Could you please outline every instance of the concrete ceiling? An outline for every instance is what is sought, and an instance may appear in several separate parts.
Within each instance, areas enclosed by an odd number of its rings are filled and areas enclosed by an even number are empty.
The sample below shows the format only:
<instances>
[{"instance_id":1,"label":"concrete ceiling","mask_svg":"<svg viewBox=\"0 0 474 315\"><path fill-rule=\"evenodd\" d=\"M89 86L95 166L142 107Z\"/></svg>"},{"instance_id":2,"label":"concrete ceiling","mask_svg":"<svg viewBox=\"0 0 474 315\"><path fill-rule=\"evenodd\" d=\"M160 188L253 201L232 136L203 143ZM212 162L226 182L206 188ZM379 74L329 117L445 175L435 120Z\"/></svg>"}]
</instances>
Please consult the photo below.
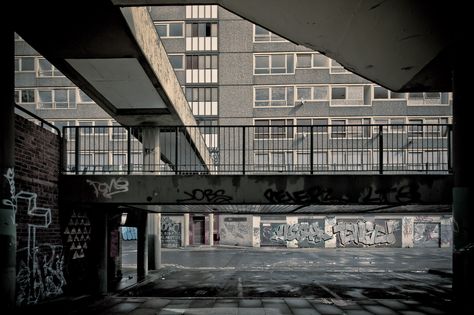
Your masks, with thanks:
<instances>
[{"instance_id":1,"label":"concrete ceiling","mask_svg":"<svg viewBox=\"0 0 474 315\"><path fill-rule=\"evenodd\" d=\"M452 64L451 59L453 39L453 5L440 1L386 0L362 0L356 1L336 0L161 0L111 0L114 4L122 6L149 5L204 4L217 4L242 17L296 43L318 51L337 61L350 71L390 89L394 91L451 91L451 76Z\"/></svg>"}]
</instances>

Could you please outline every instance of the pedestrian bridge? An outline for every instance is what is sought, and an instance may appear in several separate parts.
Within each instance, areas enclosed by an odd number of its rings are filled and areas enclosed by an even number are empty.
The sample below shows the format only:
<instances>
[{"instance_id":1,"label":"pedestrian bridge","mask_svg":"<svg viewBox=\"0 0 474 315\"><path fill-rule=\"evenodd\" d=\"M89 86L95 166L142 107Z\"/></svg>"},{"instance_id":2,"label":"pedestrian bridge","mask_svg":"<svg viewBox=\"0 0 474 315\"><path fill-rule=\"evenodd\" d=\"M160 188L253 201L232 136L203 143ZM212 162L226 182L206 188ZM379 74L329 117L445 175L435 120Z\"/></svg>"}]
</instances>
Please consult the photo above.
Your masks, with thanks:
<instances>
[{"instance_id":1,"label":"pedestrian bridge","mask_svg":"<svg viewBox=\"0 0 474 315\"><path fill-rule=\"evenodd\" d=\"M436 205L436 211L440 211L440 205L449 205L452 201L451 150L451 125L445 124L422 125L416 124L386 125L361 124L357 125L329 125L225 126L201 127L197 126L155 127L65 127L63 131L67 156L63 170L62 202L88 204L103 203L142 207L146 205L163 205L162 212L295 213L333 212L355 211L376 211L396 206L404 206L406 211L429 211L429 205ZM187 146L181 145L198 136L202 136L213 163L207 164ZM143 145L146 133L159 135L154 148ZM148 151L155 149L160 153L160 158Z\"/></svg>"}]
</instances>

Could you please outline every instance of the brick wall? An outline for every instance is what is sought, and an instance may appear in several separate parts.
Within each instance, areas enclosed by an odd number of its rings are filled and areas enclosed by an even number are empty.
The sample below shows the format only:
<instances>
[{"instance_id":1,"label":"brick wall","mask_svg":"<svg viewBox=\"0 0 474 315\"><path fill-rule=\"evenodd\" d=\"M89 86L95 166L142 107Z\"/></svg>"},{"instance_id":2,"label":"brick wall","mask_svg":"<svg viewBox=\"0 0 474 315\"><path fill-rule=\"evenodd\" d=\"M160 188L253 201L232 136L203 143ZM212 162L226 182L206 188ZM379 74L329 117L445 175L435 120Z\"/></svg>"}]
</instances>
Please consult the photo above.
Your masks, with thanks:
<instances>
[{"instance_id":1,"label":"brick wall","mask_svg":"<svg viewBox=\"0 0 474 315\"><path fill-rule=\"evenodd\" d=\"M63 275L64 253L59 217L58 198L59 165L60 157L60 140L57 135L17 115L15 119L15 194L17 234L17 304L33 304L45 299L57 296L63 293L63 287L66 282ZM40 289L33 290L35 286Z\"/></svg>"}]
</instances>

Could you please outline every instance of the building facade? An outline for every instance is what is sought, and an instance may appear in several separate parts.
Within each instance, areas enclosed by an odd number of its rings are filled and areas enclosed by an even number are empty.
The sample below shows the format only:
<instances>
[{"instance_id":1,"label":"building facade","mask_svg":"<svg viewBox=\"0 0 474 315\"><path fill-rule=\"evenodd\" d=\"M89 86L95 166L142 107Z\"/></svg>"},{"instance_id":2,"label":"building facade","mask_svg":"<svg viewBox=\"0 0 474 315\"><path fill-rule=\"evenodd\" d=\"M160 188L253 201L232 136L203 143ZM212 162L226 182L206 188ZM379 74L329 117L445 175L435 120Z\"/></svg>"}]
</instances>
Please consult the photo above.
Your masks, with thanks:
<instances>
[{"instance_id":1,"label":"building facade","mask_svg":"<svg viewBox=\"0 0 474 315\"><path fill-rule=\"evenodd\" d=\"M324 55L294 44L217 6L189 6L150 7L149 11L192 111L210 149L221 154L215 160L221 171L233 171L224 167L226 156L221 147L223 129L216 126L253 126L252 143L276 139L294 143L306 137L315 135L329 142L335 139L374 139L381 130L390 134L411 133L412 137L429 134L429 138L444 143L448 140L447 128L431 125L450 124L452 114L452 102L450 93L427 92L423 93L400 93L389 91L354 74ZM440 210L435 213L405 214L390 213L381 215L311 216L254 216L211 215L166 216L163 239L164 246L177 246L211 244L251 246L327 247L346 246L450 246L450 214ZM15 74L16 86L15 95L17 103L60 128L67 126L82 126L81 135L101 135L113 140L123 140L123 135L118 125L111 117L18 36L16 42ZM348 153L328 145L311 149L298 147L294 144L257 150L255 144L249 157L251 171L259 171L271 165L270 171L305 171L294 167L310 163L318 166L317 171L326 172L372 170L380 156L384 163L395 170L399 167L415 171L448 171L449 152L444 144L433 149L431 145L412 147L408 143L381 153L373 148L355 149ZM68 154L66 170L86 172L101 165L101 170L118 170L129 161L138 165L143 161L142 151L128 152L119 148L113 151L95 150L91 147L89 151L80 155L78 160ZM383 124L394 125L380 130L371 124ZM427 129L419 128L421 124L431 126ZM68 134L70 144L75 134ZM404 124L412 124L418 127L405 127ZM442 165L441 170L432 167ZM369 167L360 169L360 165Z\"/></svg>"}]
</instances>

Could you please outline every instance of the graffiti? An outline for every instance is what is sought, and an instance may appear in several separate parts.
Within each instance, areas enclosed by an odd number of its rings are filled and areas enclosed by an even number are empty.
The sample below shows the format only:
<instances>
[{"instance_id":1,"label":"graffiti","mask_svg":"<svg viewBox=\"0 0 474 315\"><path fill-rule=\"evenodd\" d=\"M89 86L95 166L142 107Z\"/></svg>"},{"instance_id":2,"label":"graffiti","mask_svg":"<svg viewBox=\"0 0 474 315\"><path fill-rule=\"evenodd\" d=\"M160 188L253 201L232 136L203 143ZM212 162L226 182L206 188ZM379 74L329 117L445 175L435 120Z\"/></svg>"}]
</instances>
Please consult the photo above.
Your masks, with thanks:
<instances>
[{"instance_id":1,"label":"graffiti","mask_svg":"<svg viewBox=\"0 0 474 315\"><path fill-rule=\"evenodd\" d=\"M439 247L440 243L440 223L419 223L415 222L414 227L414 247Z\"/></svg>"},{"instance_id":2,"label":"graffiti","mask_svg":"<svg viewBox=\"0 0 474 315\"><path fill-rule=\"evenodd\" d=\"M215 204L220 204L229 203L233 198L225 194L225 190L220 189L215 191L211 189L204 189L206 190L198 189L194 189L191 193L187 192L183 192L190 198L185 199L177 200L178 203L185 202L199 202Z\"/></svg>"},{"instance_id":3,"label":"graffiti","mask_svg":"<svg viewBox=\"0 0 474 315\"><path fill-rule=\"evenodd\" d=\"M121 229L122 239L127 241L130 240L137 240L137 228L135 227L121 227Z\"/></svg>"},{"instance_id":4,"label":"graffiti","mask_svg":"<svg viewBox=\"0 0 474 315\"><path fill-rule=\"evenodd\" d=\"M418 187L414 187L409 185L403 185L399 187L393 187L386 189L370 187L364 189L359 198L359 202L364 203L387 203L394 202L403 203L420 202L420 194L418 191Z\"/></svg>"},{"instance_id":5,"label":"graffiti","mask_svg":"<svg viewBox=\"0 0 474 315\"><path fill-rule=\"evenodd\" d=\"M88 184L90 184L94 189L95 194L98 199L100 195L108 199L111 199L113 195L121 193L129 192L129 183L127 179L121 177L117 179L111 179L110 184L105 182L101 182L86 180Z\"/></svg>"},{"instance_id":6,"label":"graffiti","mask_svg":"<svg viewBox=\"0 0 474 315\"><path fill-rule=\"evenodd\" d=\"M378 224L377 223L363 220L357 220L356 222L342 221L337 222L337 224L333 226L333 233L337 234L339 243L341 246L354 245L368 246L379 245L397 245L397 239L395 235L396 231L401 233L400 229L401 225L400 220L386 220L384 225Z\"/></svg>"},{"instance_id":7,"label":"graffiti","mask_svg":"<svg viewBox=\"0 0 474 315\"><path fill-rule=\"evenodd\" d=\"M334 195L332 188L322 188L318 186L306 190L302 190L291 192L283 190L274 190L270 188L264 192L264 196L270 203L281 204L309 204L332 203L346 203L349 199L345 196L338 197Z\"/></svg>"},{"instance_id":8,"label":"graffiti","mask_svg":"<svg viewBox=\"0 0 474 315\"><path fill-rule=\"evenodd\" d=\"M54 245L44 244L33 248L23 248L17 252L18 266L18 272L16 277L17 281L17 305L30 304L35 304L44 299L58 296L63 294L63 288L66 282L63 272L64 262L63 247L60 245Z\"/></svg>"},{"instance_id":9,"label":"graffiti","mask_svg":"<svg viewBox=\"0 0 474 315\"><path fill-rule=\"evenodd\" d=\"M14 175L14 169L12 168L8 168L6 174L4 174L4 176L8 182L10 187L10 200L6 199L3 199L2 202L3 205L11 207L15 214L17 209L16 194L15 184Z\"/></svg>"},{"instance_id":10,"label":"graffiti","mask_svg":"<svg viewBox=\"0 0 474 315\"><path fill-rule=\"evenodd\" d=\"M236 239L245 240L249 238L251 233L250 228L247 222L248 221L243 222L235 221L225 221L225 220L229 218L224 219L224 220L223 226L221 226L220 231L222 238L223 239L228 239L228 241L232 241Z\"/></svg>"},{"instance_id":11,"label":"graffiti","mask_svg":"<svg viewBox=\"0 0 474 315\"><path fill-rule=\"evenodd\" d=\"M69 220L68 225L63 233L67 237L66 241L72 254L72 260L80 259L85 257L85 252L88 248L88 245L90 241L91 225L88 217L84 213L73 211L73 212Z\"/></svg>"},{"instance_id":12,"label":"graffiti","mask_svg":"<svg viewBox=\"0 0 474 315\"><path fill-rule=\"evenodd\" d=\"M280 225L271 237L271 240L280 241L291 241L296 240L300 243L306 242L313 245L331 239L332 237L325 233L324 229L319 226L321 222L314 222L311 224L306 223L284 224Z\"/></svg>"},{"instance_id":13,"label":"graffiti","mask_svg":"<svg viewBox=\"0 0 474 315\"><path fill-rule=\"evenodd\" d=\"M181 224L175 222L169 217L162 217L161 228L162 247L177 247L181 246Z\"/></svg>"}]
</instances>

